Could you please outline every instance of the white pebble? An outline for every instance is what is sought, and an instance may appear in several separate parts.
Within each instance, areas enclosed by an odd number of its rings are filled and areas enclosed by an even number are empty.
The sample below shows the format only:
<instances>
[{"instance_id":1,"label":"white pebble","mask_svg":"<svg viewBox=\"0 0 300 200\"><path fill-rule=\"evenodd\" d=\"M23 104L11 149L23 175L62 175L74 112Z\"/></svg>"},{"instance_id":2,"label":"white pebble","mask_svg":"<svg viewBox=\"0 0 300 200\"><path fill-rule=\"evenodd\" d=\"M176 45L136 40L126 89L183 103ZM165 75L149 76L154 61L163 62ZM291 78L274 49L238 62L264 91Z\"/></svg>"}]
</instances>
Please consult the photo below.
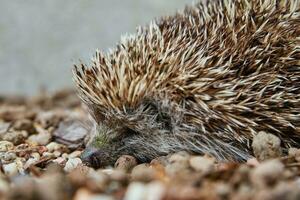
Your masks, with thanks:
<instances>
[{"instance_id":1,"label":"white pebble","mask_svg":"<svg viewBox=\"0 0 300 200\"><path fill-rule=\"evenodd\" d=\"M46 146L49 152L60 151L61 151L66 147L64 145L56 143L57 142L52 142L50 143Z\"/></svg>"},{"instance_id":2,"label":"white pebble","mask_svg":"<svg viewBox=\"0 0 300 200\"><path fill-rule=\"evenodd\" d=\"M0 141L0 152L5 152L13 149L14 147L13 143L12 143L8 141Z\"/></svg>"},{"instance_id":3,"label":"white pebble","mask_svg":"<svg viewBox=\"0 0 300 200\"><path fill-rule=\"evenodd\" d=\"M53 152L53 154L55 157L59 157L61 154L61 152L56 150L56 151Z\"/></svg>"},{"instance_id":4,"label":"white pebble","mask_svg":"<svg viewBox=\"0 0 300 200\"><path fill-rule=\"evenodd\" d=\"M24 165L25 170L26 169L30 167L30 166L40 160L36 158L29 158Z\"/></svg>"},{"instance_id":5,"label":"white pebble","mask_svg":"<svg viewBox=\"0 0 300 200\"><path fill-rule=\"evenodd\" d=\"M18 174L19 171L18 170L17 164L14 162L13 163L5 164L3 166L4 173L9 176L13 176Z\"/></svg>"},{"instance_id":6,"label":"white pebble","mask_svg":"<svg viewBox=\"0 0 300 200\"><path fill-rule=\"evenodd\" d=\"M141 200L145 199L145 195L147 192L147 190L144 184L135 182L134 182L130 184L125 195L124 200Z\"/></svg>"},{"instance_id":7,"label":"white pebble","mask_svg":"<svg viewBox=\"0 0 300 200\"><path fill-rule=\"evenodd\" d=\"M277 136L270 134L264 133L266 132L260 131L253 139L252 146L255 157L260 161L263 161L268 159L275 158L281 156L282 152L281 145L280 147L281 142L279 138Z\"/></svg>"},{"instance_id":8,"label":"white pebble","mask_svg":"<svg viewBox=\"0 0 300 200\"><path fill-rule=\"evenodd\" d=\"M40 154L36 152L32 152L34 153L31 153L31 157L39 160L40 158Z\"/></svg>"},{"instance_id":9,"label":"white pebble","mask_svg":"<svg viewBox=\"0 0 300 200\"><path fill-rule=\"evenodd\" d=\"M156 182L152 182L147 185L147 196L146 194L147 198L145 199L150 200L159 200L163 199L163 197L165 193L165 187L161 182L155 181Z\"/></svg>"},{"instance_id":10,"label":"white pebble","mask_svg":"<svg viewBox=\"0 0 300 200\"><path fill-rule=\"evenodd\" d=\"M6 162L12 161L16 159L17 157L15 153L13 152L6 152L1 155L1 160L5 161Z\"/></svg>"},{"instance_id":11,"label":"white pebble","mask_svg":"<svg viewBox=\"0 0 300 200\"><path fill-rule=\"evenodd\" d=\"M42 133L31 135L28 139L28 141L37 143L39 145L44 145L48 144L52 136L51 135L49 132L44 132L46 133Z\"/></svg>"},{"instance_id":12,"label":"white pebble","mask_svg":"<svg viewBox=\"0 0 300 200\"><path fill-rule=\"evenodd\" d=\"M80 164L82 163L81 159L77 158L72 158L68 160L64 168L65 171L68 172L72 171L74 169Z\"/></svg>"}]
</instances>

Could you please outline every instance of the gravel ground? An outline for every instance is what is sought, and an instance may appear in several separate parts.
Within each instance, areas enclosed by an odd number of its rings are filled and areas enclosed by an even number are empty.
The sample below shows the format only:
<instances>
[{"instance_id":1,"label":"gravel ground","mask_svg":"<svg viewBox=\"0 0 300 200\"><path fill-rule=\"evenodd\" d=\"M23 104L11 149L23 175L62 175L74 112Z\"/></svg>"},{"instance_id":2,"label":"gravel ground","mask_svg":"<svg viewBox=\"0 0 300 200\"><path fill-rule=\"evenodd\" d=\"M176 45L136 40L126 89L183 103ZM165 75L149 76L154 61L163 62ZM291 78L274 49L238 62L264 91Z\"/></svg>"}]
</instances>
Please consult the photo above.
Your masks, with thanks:
<instances>
[{"instance_id":1,"label":"gravel ground","mask_svg":"<svg viewBox=\"0 0 300 200\"><path fill-rule=\"evenodd\" d=\"M280 141L276 136L261 132L254 139L252 146L256 158L252 158L245 163L219 162L214 158L208 155L191 155L185 152L180 152L170 155L157 158L148 163L138 164L136 159L128 155L121 156L113 167L95 170L84 165L80 159L80 155L84 147L85 141L90 131L89 117L82 107L74 92L66 90L51 95L45 94L32 98L0 96L0 157L1 161L0 184L0 199L65 200L69 199L80 200L112 200L116 199L135 200L170 200L225 199L245 200L256 199L276 200L287 199L300 199L300 149L291 148L288 153L281 152Z\"/></svg>"}]
</instances>

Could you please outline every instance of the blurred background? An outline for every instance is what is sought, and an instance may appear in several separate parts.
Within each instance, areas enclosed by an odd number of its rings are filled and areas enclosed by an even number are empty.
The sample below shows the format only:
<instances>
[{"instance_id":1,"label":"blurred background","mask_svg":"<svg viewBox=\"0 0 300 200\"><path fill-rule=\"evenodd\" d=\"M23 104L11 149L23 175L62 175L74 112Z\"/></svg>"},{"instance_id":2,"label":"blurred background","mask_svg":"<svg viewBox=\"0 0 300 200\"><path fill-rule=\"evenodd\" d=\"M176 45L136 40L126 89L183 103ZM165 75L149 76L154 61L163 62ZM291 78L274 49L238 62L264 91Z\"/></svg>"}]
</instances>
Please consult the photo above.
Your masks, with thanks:
<instances>
[{"instance_id":1,"label":"blurred background","mask_svg":"<svg viewBox=\"0 0 300 200\"><path fill-rule=\"evenodd\" d=\"M62 0L50 0L46 1L36 0L0 0L0 94L12 94L33 95L38 93L41 88L51 91L57 90L67 87L73 87L71 68L80 59L87 63L94 54L96 49L105 50L115 45L119 40L122 34L134 32L138 25L144 25L156 17L174 13L176 10L184 8L185 4L194 2L191 0Z\"/></svg>"}]
</instances>

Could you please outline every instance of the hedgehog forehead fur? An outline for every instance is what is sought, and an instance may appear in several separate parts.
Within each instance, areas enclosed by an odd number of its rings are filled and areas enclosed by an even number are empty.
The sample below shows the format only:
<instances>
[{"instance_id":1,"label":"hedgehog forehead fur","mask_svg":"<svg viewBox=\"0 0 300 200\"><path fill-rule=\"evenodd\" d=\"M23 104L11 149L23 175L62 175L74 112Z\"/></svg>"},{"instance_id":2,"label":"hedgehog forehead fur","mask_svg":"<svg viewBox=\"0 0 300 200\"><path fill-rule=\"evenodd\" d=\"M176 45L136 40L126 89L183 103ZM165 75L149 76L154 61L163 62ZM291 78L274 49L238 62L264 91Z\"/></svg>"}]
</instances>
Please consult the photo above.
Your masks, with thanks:
<instances>
[{"instance_id":1,"label":"hedgehog forehead fur","mask_svg":"<svg viewBox=\"0 0 300 200\"><path fill-rule=\"evenodd\" d=\"M154 21L145 27L139 27L135 34L123 36L116 48L106 53L97 52L90 68L83 64L74 67L74 76L81 99L89 108L100 130L109 141L122 142L114 148L115 153L118 149L142 159L150 158L179 150L185 150L197 153L210 153L219 159L242 160L250 156L249 143L254 135L261 131L267 131L280 137L285 148L291 145L299 146L300 128L300 7L299 0L217 0L193 5L173 16L164 17Z\"/></svg>"}]
</instances>

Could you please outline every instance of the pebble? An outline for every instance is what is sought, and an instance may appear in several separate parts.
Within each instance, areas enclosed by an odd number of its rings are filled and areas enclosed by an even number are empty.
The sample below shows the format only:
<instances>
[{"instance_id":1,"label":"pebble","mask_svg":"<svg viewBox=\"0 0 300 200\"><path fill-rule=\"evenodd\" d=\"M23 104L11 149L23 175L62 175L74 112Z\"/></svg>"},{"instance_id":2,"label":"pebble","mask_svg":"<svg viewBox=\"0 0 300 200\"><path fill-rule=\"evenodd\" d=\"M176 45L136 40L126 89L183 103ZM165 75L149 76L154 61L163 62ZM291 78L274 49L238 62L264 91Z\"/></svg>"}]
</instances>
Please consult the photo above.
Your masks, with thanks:
<instances>
[{"instance_id":1,"label":"pebble","mask_svg":"<svg viewBox=\"0 0 300 200\"><path fill-rule=\"evenodd\" d=\"M132 156L128 155L124 155L120 157L119 157L115 164L115 168L118 170L121 170L126 172L130 172L137 164L137 159Z\"/></svg>"},{"instance_id":2,"label":"pebble","mask_svg":"<svg viewBox=\"0 0 300 200\"><path fill-rule=\"evenodd\" d=\"M131 178L136 181L148 182L153 180L154 178L155 180L155 170L152 168L151 168L149 164L142 164L135 166L132 170L131 174Z\"/></svg>"},{"instance_id":3,"label":"pebble","mask_svg":"<svg viewBox=\"0 0 300 200\"><path fill-rule=\"evenodd\" d=\"M211 157L205 156L192 156L189 161L190 165L195 171L204 173L205 174L209 173L209 172L213 171L214 167L215 159Z\"/></svg>"},{"instance_id":4,"label":"pebble","mask_svg":"<svg viewBox=\"0 0 300 200\"><path fill-rule=\"evenodd\" d=\"M16 153L12 152L5 152L5 153L1 155L1 160L8 162L15 160L17 157Z\"/></svg>"},{"instance_id":5,"label":"pebble","mask_svg":"<svg viewBox=\"0 0 300 200\"><path fill-rule=\"evenodd\" d=\"M54 157L56 156L52 153L48 152L45 152L41 155L44 157Z\"/></svg>"},{"instance_id":6,"label":"pebble","mask_svg":"<svg viewBox=\"0 0 300 200\"><path fill-rule=\"evenodd\" d=\"M0 121L0 135L2 135L6 133L9 129L9 128L11 125L11 123L8 123Z\"/></svg>"},{"instance_id":7,"label":"pebble","mask_svg":"<svg viewBox=\"0 0 300 200\"><path fill-rule=\"evenodd\" d=\"M75 158L80 157L80 156L82 152L83 151L77 151L79 150L75 151L69 154L70 155L66 154L66 156L69 158ZM63 154L62 156L64 156Z\"/></svg>"},{"instance_id":8,"label":"pebble","mask_svg":"<svg viewBox=\"0 0 300 200\"><path fill-rule=\"evenodd\" d=\"M0 178L0 193L3 194L9 191L10 187L9 189L9 183L5 180L2 178Z\"/></svg>"},{"instance_id":9,"label":"pebble","mask_svg":"<svg viewBox=\"0 0 300 200\"><path fill-rule=\"evenodd\" d=\"M70 157L69 156L67 153L63 153L61 157L62 157L66 159Z\"/></svg>"},{"instance_id":10,"label":"pebble","mask_svg":"<svg viewBox=\"0 0 300 200\"><path fill-rule=\"evenodd\" d=\"M13 143L12 143L8 141L0 141L0 152L5 152L13 149L14 147Z\"/></svg>"},{"instance_id":11,"label":"pebble","mask_svg":"<svg viewBox=\"0 0 300 200\"><path fill-rule=\"evenodd\" d=\"M288 152L288 155L294 157L296 161L300 162L300 149L294 148L290 148Z\"/></svg>"},{"instance_id":12,"label":"pebble","mask_svg":"<svg viewBox=\"0 0 300 200\"><path fill-rule=\"evenodd\" d=\"M166 189L165 185L160 182L156 181L154 181L150 183L147 186L147 195L146 193L147 198L145 199L150 200L159 200L163 199L164 195L165 195Z\"/></svg>"},{"instance_id":13,"label":"pebble","mask_svg":"<svg viewBox=\"0 0 300 200\"><path fill-rule=\"evenodd\" d=\"M50 143L46 146L49 152L60 151L64 151L66 149L65 145L59 144L55 142L52 142Z\"/></svg>"},{"instance_id":14,"label":"pebble","mask_svg":"<svg viewBox=\"0 0 300 200\"><path fill-rule=\"evenodd\" d=\"M28 135L29 134L25 131L11 131L7 132L5 135L4 134L2 138L3 140L12 142L14 145L18 145L24 142Z\"/></svg>"},{"instance_id":15,"label":"pebble","mask_svg":"<svg viewBox=\"0 0 300 200\"><path fill-rule=\"evenodd\" d=\"M116 199L114 197L103 194L94 194L86 189L80 188L82 189L80 189L75 193L74 200L112 200Z\"/></svg>"},{"instance_id":16,"label":"pebble","mask_svg":"<svg viewBox=\"0 0 300 200\"><path fill-rule=\"evenodd\" d=\"M33 142L34 142L38 145L45 145L49 143L51 139L52 135L51 137L51 134L48 132L44 133L40 133L29 136L28 141Z\"/></svg>"},{"instance_id":17,"label":"pebble","mask_svg":"<svg viewBox=\"0 0 300 200\"><path fill-rule=\"evenodd\" d=\"M284 165L278 160L269 160L262 163L254 169L250 175L251 176L251 180L255 186L263 187L268 185L273 184L279 179L280 179L284 171Z\"/></svg>"},{"instance_id":18,"label":"pebble","mask_svg":"<svg viewBox=\"0 0 300 200\"><path fill-rule=\"evenodd\" d=\"M147 190L144 184L136 182L132 182L127 189L127 191L125 195L124 200L141 200L145 199L145 198L147 191Z\"/></svg>"},{"instance_id":19,"label":"pebble","mask_svg":"<svg viewBox=\"0 0 300 200\"><path fill-rule=\"evenodd\" d=\"M74 169L79 165L83 163L82 162L80 158L70 158L66 163L65 167L64 168L65 171L68 172L72 171Z\"/></svg>"},{"instance_id":20,"label":"pebble","mask_svg":"<svg viewBox=\"0 0 300 200\"><path fill-rule=\"evenodd\" d=\"M281 145L280 147L281 142L279 138L277 136L270 134L264 133L266 132L261 131L255 136L254 137L252 144L253 151L255 156L259 161L263 161L269 159L275 158L281 156L282 152Z\"/></svg>"},{"instance_id":21,"label":"pebble","mask_svg":"<svg viewBox=\"0 0 300 200\"><path fill-rule=\"evenodd\" d=\"M30 167L32 165L38 161L40 160L37 158L29 158L24 165L25 170L26 169Z\"/></svg>"},{"instance_id":22,"label":"pebble","mask_svg":"<svg viewBox=\"0 0 300 200\"><path fill-rule=\"evenodd\" d=\"M105 191L105 190L109 185L109 180L110 182L109 175L105 173L104 173L100 170L95 171L91 170L93 171L89 171L88 176L89 179L88 186L92 191L97 192L101 192Z\"/></svg>"},{"instance_id":23,"label":"pebble","mask_svg":"<svg viewBox=\"0 0 300 200\"><path fill-rule=\"evenodd\" d=\"M66 159L62 157L59 157L55 159L51 162L53 162L63 166L66 164L67 160Z\"/></svg>"},{"instance_id":24,"label":"pebble","mask_svg":"<svg viewBox=\"0 0 300 200\"><path fill-rule=\"evenodd\" d=\"M55 157L59 157L61 154L61 152L56 150L56 151L53 152L53 154Z\"/></svg>"},{"instance_id":25,"label":"pebble","mask_svg":"<svg viewBox=\"0 0 300 200\"><path fill-rule=\"evenodd\" d=\"M19 171L18 172L18 168L17 163L13 162L14 163L4 164L3 165L3 170L5 174L9 176L13 176L17 175Z\"/></svg>"},{"instance_id":26,"label":"pebble","mask_svg":"<svg viewBox=\"0 0 300 200\"><path fill-rule=\"evenodd\" d=\"M28 132L29 134L33 134L36 131L34 126L31 120L27 119L19 119L21 120L17 120L13 125L13 128L16 130L24 130Z\"/></svg>"},{"instance_id":27,"label":"pebble","mask_svg":"<svg viewBox=\"0 0 300 200\"><path fill-rule=\"evenodd\" d=\"M41 156L40 155L38 152L35 152L31 153L30 157L31 155L31 157L36 159L40 159Z\"/></svg>"}]
</instances>

